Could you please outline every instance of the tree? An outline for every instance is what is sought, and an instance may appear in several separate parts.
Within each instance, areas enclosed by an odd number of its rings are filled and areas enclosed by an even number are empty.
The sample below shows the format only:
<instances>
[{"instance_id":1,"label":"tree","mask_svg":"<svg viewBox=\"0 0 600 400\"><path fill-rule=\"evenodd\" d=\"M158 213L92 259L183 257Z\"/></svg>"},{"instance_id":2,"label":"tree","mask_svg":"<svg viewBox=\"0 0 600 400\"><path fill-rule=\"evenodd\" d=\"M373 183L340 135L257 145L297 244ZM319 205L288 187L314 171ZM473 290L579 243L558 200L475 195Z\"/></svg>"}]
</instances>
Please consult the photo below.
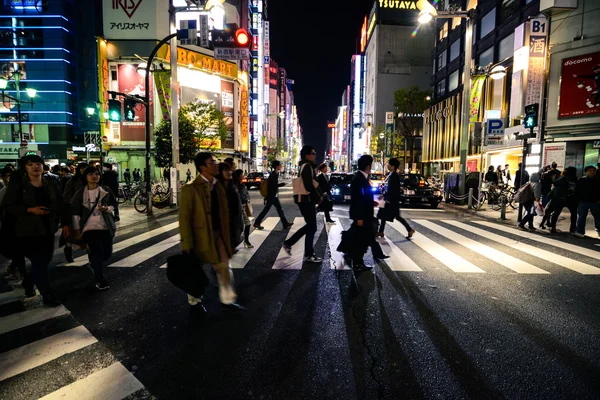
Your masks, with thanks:
<instances>
[{"instance_id":1,"label":"tree","mask_svg":"<svg viewBox=\"0 0 600 400\"><path fill-rule=\"evenodd\" d=\"M414 156L415 138L420 136L423 120L423 113L430 105L431 91L423 91L417 86L408 87L397 90L394 94L394 104L396 111L396 130L397 136L402 140L398 143L403 146L406 141L406 148L410 151L409 163L414 162Z\"/></svg>"},{"instance_id":2,"label":"tree","mask_svg":"<svg viewBox=\"0 0 600 400\"><path fill-rule=\"evenodd\" d=\"M223 121L224 115L221 111L216 108L214 104L193 103L189 103L180 107L179 114L179 151L180 163L185 164L192 162L197 152L202 148L208 148L209 150L215 147L219 140L224 141L228 133ZM154 158L157 166L163 168L168 168L172 166L172 145L171 124L171 120L162 120L155 129L154 134L154 140L155 144L154 153Z\"/></svg>"},{"instance_id":3,"label":"tree","mask_svg":"<svg viewBox=\"0 0 600 400\"><path fill-rule=\"evenodd\" d=\"M269 139L267 145L267 160L269 165L275 160L281 160L283 156L286 144L284 139L276 138L278 139Z\"/></svg>"}]
</instances>

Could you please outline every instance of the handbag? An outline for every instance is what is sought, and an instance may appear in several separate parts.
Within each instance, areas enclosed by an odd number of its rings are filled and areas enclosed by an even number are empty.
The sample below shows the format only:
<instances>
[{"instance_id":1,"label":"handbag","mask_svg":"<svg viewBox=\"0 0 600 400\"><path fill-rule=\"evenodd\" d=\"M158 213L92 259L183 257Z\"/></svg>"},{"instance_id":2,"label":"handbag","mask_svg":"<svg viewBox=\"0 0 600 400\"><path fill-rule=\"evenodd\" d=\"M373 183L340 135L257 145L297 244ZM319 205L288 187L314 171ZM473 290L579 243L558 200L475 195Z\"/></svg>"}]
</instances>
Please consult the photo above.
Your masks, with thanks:
<instances>
[{"instance_id":1,"label":"handbag","mask_svg":"<svg viewBox=\"0 0 600 400\"><path fill-rule=\"evenodd\" d=\"M302 178L302 172L305 166L309 164L308 162L304 164L303 164L297 177L292 180L293 195L297 196L304 195L309 195L309 193L306 189ZM312 179L314 187L316 188L320 185L318 183L314 178L314 173L313 175L313 179Z\"/></svg>"},{"instance_id":2,"label":"handbag","mask_svg":"<svg viewBox=\"0 0 600 400\"><path fill-rule=\"evenodd\" d=\"M252 211L253 211L251 203L250 204L249 202L244 205L245 212L247 217L251 217L253 215Z\"/></svg>"},{"instance_id":3,"label":"handbag","mask_svg":"<svg viewBox=\"0 0 600 400\"><path fill-rule=\"evenodd\" d=\"M197 298L203 297L205 287L209 281L202 267L202 263L194 253L183 253L167 257L167 279L175 286L187 293Z\"/></svg>"}]
</instances>

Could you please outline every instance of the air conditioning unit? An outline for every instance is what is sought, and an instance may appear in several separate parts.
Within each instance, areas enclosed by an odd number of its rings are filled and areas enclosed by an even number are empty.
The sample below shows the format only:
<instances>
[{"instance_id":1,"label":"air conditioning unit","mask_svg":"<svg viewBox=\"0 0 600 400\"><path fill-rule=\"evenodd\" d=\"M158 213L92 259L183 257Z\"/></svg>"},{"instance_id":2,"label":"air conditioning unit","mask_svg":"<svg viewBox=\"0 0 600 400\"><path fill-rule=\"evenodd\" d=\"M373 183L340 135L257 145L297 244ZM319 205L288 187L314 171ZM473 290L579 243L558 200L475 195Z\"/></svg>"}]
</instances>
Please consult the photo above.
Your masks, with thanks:
<instances>
[{"instance_id":1,"label":"air conditioning unit","mask_svg":"<svg viewBox=\"0 0 600 400\"><path fill-rule=\"evenodd\" d=\"M578 0L540 0L540 12L548 11L555 12L559 12L574 9L576 9L578 5Z\"/></svg>"}]
</instances>

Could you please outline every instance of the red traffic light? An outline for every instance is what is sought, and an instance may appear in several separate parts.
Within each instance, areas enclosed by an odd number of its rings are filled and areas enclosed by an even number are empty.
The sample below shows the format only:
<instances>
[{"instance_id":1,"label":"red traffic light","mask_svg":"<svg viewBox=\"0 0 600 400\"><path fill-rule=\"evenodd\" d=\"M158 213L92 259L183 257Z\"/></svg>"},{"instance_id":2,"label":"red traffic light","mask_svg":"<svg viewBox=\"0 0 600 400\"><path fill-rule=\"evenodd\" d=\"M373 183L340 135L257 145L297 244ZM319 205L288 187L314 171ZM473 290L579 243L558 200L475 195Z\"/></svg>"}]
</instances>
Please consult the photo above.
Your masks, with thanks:
<instances>
[{"instance_id":1,"label":"red traffic light","mask_svg":"<svg viewBox=\"0 0 600 400\"><path fill-rule=\"evenodd\" d=\"M236 41L237 45L242 46L248 46L250 41L250 36L246 29L241 28L236 31L235 36Z\"/></svg>"}]
</instances>

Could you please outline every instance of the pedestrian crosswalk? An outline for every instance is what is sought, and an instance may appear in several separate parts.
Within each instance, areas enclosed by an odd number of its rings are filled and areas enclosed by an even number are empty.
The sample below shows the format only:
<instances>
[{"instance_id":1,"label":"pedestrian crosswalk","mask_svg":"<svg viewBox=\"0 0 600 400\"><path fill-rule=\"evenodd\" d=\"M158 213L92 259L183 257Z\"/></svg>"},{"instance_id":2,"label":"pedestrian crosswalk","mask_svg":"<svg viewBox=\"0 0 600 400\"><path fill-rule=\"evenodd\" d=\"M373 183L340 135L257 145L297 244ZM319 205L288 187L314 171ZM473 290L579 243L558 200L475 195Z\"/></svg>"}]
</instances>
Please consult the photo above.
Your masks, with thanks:
<instances>
[{"instance_id":1,"label":"pedestrian crosswalk","mask_svg":"<svg viewBox=\"0 0 600 400\"><path fill-rule=\"evenodd\" d=\"M600 250L592 246L584 246L492 222L449 219L436 213L435 218L422 218L427 215L423 214L418 218L409 220L417 232L410 240L406 239L406 229L397 221L387 224L386 237L377 240L384 251L390 257L380 263L393 271L424 273L438 271L442 268L453 273L462 274L506 273L511 274L552 275L563 273L575 273L583 275L600 275ZM278 217L268 217L263 222L264 230L253 230L249 239L254 247L250 248L240 245L231 260L231 267L236 270L251 268L269 268L275 270L298 270L303 268L304 236L295 244L289 256L280 244L304 226L303 217L297 217L289 231L282 228ZM116 240L113 256L108 266L112 268L144 268L147 264L166 269L166 258L178 251L180 240L177 221L146 232ZM318 231L315 237L318 241L324 229L328 249L327 254L316 254L325 257L324 264L334 270L350 270L349 261L337 250L343 230L352 223L348 218L338 215L338 224L328 226L319 216ZM87 264L87 256L83 255L64 267L81 266Z\"/></svg>"},{"instance_id":2,"label":"pedestrian crosswalk","mask_svg":"<svg viewBox=\"0 0 600 400\"><path fill-rule=\"evenodd\" d=\"M49 308L34 305L31 309L11 313L0 318L0 398L31 398L72 400L91 399L122 399L147 392L141 382L103 346L97 340L88 329L78 323L64 306ZM41 376L51 376L51 384L38 381ZM23 382L38 382L39 384L22 387ZM22 392L27 389L27 396ZM6 307L2 307L3 315ZM60 374L55 372L60 368Z\"/></svg>"}]
</instances>

